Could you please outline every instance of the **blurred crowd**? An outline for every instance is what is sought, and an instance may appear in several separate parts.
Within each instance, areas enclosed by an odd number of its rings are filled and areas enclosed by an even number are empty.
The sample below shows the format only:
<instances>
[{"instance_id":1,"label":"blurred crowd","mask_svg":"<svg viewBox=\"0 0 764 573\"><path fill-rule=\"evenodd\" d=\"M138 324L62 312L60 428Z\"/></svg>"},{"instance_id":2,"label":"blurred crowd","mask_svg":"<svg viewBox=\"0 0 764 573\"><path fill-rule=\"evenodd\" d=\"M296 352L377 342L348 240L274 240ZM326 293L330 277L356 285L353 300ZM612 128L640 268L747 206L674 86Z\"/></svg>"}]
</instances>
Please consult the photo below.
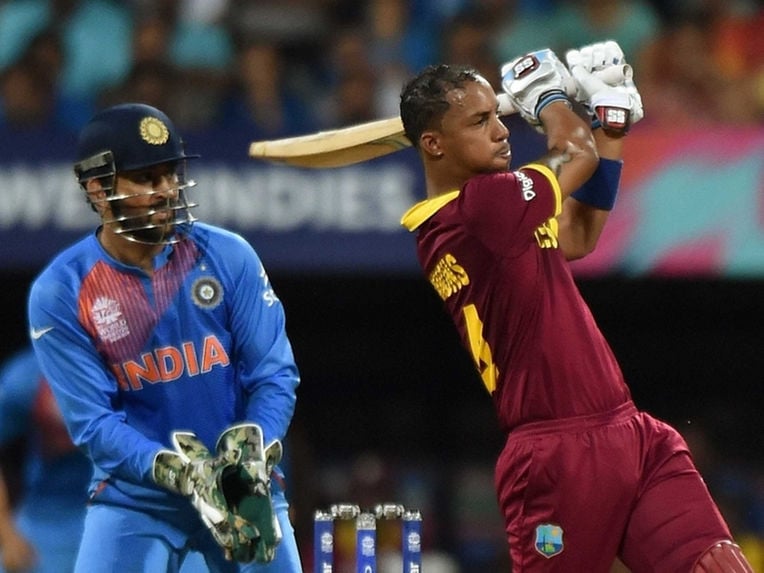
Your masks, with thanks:
<instances>
[{"instance_id":1,"label":"blurred crowd","mask_svg":"<svg viewBox=\"0 0 764 573\"><path fill-rule=\"evenodd\" d=\"M397 114L399 92L406 78L431 62L466 63L479 68L498 89L500 64L529 50L551 46L562 56L567 49L607 38L617 39L633 66L646 109L646 123L694 125L716 122L751 124L764 120L764 6L755 0L126 0L8 0L0 3L0 129L60 129L76 131L96 109L125 100L143 101L166 110L185 132L210 129L244 129L254 139L303 133Z\"/></svg>"},{"instance_id":2,"label":"blurred crowd","mask_svg":"<svg viewBox=\"0 0 764 573\"><path fill-rule=\"evenodd\" d=\"M717 124L764 125L764 4L754 0L0 0L0 138L15 130L77 132L98 108L124 101L141 101L161 108L173 118L183 133L219 130L244 132L248 140L282 137L397 115L400 89L407 78L428 64L441 62L469 64L479 69L498 90L500 64L530 50L551 46L562 57L567 49L608 38L617 39L633 66L647 115L640 125L703 126ZM492 498L476 507L473 491L490 492L490 468L469 468L444 487L439 468L424 476L406 474L392 486L389 470L379 472L384 490L370 486L368 457L336 472L352 476L345 488L313 493L305 487L296 507L307 509L341 499L411 499L424 506L425 515L433 516L441 498L428 499L424 492L446 490L453 522L427 526L441 544L484 553L459 555L461 563L492 557L497 546L505 558L501 525L490 531L481 525L498 516L469 513L494 511ZM764 565L764 480L761 471L750 473L731 463L719 463L701 431L688 437L702 467L733 525L747 543L748 557ZM298 523L306 544L311 543L308 513ZM338 484L332 468L324 468L323 484ZM457 531L464 538L449 538L449 531ZM457 493L471 501L462 505Z\"/></svg>"}]
</instances>

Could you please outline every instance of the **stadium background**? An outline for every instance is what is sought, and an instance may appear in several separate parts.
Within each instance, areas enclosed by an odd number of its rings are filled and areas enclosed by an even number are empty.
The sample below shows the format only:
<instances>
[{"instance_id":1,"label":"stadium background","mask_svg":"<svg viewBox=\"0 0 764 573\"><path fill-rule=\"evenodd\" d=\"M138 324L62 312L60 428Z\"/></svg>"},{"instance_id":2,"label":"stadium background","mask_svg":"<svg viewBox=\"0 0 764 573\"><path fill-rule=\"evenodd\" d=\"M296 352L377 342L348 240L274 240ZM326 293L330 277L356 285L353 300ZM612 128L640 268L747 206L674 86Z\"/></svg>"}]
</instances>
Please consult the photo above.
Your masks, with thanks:
<instances>
[{"instance_id":1,"label":"stadium background","mask_svg":"<svg viewBox=\"0 0 764 573\"><path fill-rule=\"evenodd\" d=\"M447 552L466 571L492 569L504 560L504 541L490 483L493 460L501 444L490 402L428 284L419 276L413 256L413 239L397 225L400 213L423 193L414 155L409 151L349 169L315 172L258 164L245 157L248 141L344 125L391 115L402 76L429 61L463 61L477 66L495 82L496 63L540 42L560 50L605 37L617 38L634 64L647 116L631 133L620 199L596 254L575 266L581 289L620 360L638 404L674 424L686 435L712 490L755 563L764 562L764 451L761 413L764 409L764 120L762 97L764 14L760 4L714 2L541 1L359 2L291 0L289 11L271 2L24 1L0 2L0 255L2 359L26 342L25 302L28 283L51 255L96 224L71 177L72 138L90 110L123 99L144 99L168 110L202 159L191 166L201 218L240 230L258 248L287 311L288 328L303 377L290 443L290 471L297 529L306 556L310 551L311 509L345 499L367 504L394 499L421 507L425 516L425 549ZM515 165L533 156L541 144L537 135L511 117ZM94 63L75 32L95 19L109 33ZM171 37L164 50L136 52L138 37ZM59 47L61 60L40 59L40 45Z\"/></svg>"}]
</instances>

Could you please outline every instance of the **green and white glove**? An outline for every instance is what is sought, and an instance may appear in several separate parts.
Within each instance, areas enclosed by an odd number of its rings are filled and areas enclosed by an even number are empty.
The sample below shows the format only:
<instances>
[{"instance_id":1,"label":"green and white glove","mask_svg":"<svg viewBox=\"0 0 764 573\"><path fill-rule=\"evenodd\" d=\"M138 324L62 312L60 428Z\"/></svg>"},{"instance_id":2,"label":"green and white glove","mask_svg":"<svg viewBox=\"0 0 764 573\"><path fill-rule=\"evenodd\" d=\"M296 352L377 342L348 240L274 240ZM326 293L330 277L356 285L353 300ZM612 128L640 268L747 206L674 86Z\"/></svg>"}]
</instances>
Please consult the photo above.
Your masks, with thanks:
<instances>
[{"instance_id":1,"label":"green and white glove","mask_svg":"<svg viewBox=\"0 0 764 573\"><path fill-rule=\"evenodd\" d=\"M169 490L189 497L193 505L219 545L223 548L226 558L230 560L244 561L243 557L255 556L255 549L259 542L260 535L256 527L229 507L224 490L224 484L227 476L237 472L237 464L231 464L220 456L212 456L208 449L192 432L173 432L172 439L175 450L162 450L155 456L153 464L153 477L155 482Z\"/></svg>"},{"instance_id":2,"label":"green and white glove","mask_svg":"<svg viewBox=\"0 0 764 573\"><path fill-rule=\"evenodd\" d=\"M257 544L244 546L239 549L239 561L255 561L265 563L274 560L276 548L282 539L282 533L273 509L271 496L270 477L274 468L282 458L282 443L274 439L265 448L262 430L257 424L243 423L231 427L225 430L218 439L216 448L221 458L236 470L226 473L223 480L223 490L227 506L237 515L241 517L254 527L259 536Z\"/></svg>"}]
</instances>

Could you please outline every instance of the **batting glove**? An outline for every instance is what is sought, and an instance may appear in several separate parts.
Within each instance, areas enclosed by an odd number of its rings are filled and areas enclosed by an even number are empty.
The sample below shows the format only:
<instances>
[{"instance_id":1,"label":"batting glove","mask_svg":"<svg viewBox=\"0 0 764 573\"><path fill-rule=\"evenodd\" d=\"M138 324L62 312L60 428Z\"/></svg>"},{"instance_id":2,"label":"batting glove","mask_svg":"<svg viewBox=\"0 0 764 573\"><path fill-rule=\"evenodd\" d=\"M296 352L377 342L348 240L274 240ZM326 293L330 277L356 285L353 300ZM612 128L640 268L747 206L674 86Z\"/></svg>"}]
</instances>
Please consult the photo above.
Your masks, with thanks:
<instances>
[{"instance_id":1,"label":"batting glove","mask_svg":"<svg viewBox=\"0 0 764 573\"><path fill-rule=\"evenodd\" d=\"M577 50L571 50L566 53L566 61L576 83L577 99L586 105L590 113L593 127L601 127L611 135L617 136L627 133L631 126L641 120L644 116L642 101L633 79L631 67L627 64L621 48L615 41L610 40L585 46ZM601 78L620 76L609 72L618 67L622 72L620 80L612 83L607 83Z\"/></svg>"},{"instance_id":2,"label":"batting glove","mask_svg":"<svg viewBox=\"0 0 764 573\"><path fill-rule=\"evenodd\" d=\"M515 108L528 123L534 126L540 126L539 115L544 107L555 101L564 101L569 103L566 91L573 82L570 72L551 49L542 49L528 54L506 63L501 67L502 87Z\"/></svg>"}]
</instances>

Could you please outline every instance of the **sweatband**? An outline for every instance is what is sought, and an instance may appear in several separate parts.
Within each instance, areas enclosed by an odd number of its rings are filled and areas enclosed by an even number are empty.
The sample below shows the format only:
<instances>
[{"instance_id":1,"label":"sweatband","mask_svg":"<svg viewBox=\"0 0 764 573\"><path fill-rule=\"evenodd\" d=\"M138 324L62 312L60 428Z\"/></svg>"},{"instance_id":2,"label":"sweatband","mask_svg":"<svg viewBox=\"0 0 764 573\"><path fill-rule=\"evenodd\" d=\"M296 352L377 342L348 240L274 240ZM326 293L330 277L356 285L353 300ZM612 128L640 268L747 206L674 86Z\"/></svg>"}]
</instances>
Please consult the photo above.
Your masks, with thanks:
<instances>
[{"instance_id":1,"label":"sweatband","mask_svg":"<svg viewBox=\"0 0 764 573\"><path fill-rule=\"evenodd\" d=\"M576 191L571 196L579 201L593 207L604 210L612 210L615 203L616 197L618 191L623 162L619 160L600 158L598 166L591 178L587 181Z\"/></svg>"},{"instance_id":2,"label":"sweatband","mask_svg":"<svg viewBox=\"0 0 764 573\"><path fill-rule=\"evenodd\" d=\"M562 90L553 90L542 95L538 101L534 112L537 119L542 110L548 105L557 101L562 101L566 103L568 107L572 107L568 97Z\"/></svg>"}]
</instances>

